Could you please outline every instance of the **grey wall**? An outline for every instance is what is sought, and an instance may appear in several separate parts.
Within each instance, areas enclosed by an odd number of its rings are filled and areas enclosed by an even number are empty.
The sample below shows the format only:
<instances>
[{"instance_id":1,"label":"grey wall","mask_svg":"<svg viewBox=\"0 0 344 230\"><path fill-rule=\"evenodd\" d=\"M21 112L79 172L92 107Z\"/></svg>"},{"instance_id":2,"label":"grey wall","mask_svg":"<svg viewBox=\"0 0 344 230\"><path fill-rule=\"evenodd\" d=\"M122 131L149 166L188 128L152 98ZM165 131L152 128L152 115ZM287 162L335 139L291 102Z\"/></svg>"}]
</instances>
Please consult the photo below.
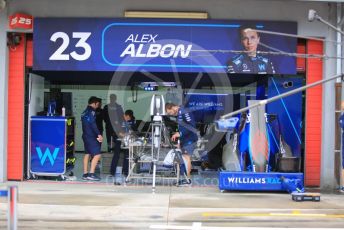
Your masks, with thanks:
<instances>
[{"instance_id":1,"label":"grey wall","mask_svg":"<svg viewBox=\"0 0 344 230\"><path fill-rule=\"evenodd\" d=\"M307 21L308 10L311 8L316 10L320 15L326 19L328 18L328 4L319 2L302 2L286 0L277 1L259 0L170 0L77 0L58 0L32 0L28 1L18 0L9 1L9 13L20 12L24 12L29 13L35 17L123 17L125 10L186 11L207 11L212 19L249 19L297 21L299 25L299 35L311 35L324 37L326 34L326 27L317 23L311 23Z\"/></svg>"},{"instance_id":2,"label":"grey wall","mask_svg":"<svg viewBox=\"0 0 344 230\"><path fill-rule=\"evenodd\" d=\"M334 188L338 187L335 175L335 137L334 139L335 131L335 123L339 121L335 121L335 81L331 81L323 85L323 106L322 115L323 119L322 124L322 145L321 168L321 188L325 190L330 190ZM336 59L325 59L324 62L323 77L324 79L336 75ZM327 42L329 43L325 43L325 52L327 55L336 56L336 44ZM327 28L326 34L326 38L333 41L336 40L336 33L333 29ZM335 25L336 6L329 9L329 15L334 17L326 20L332 20L331 23Z\"/></svg>"},{"instance_id":3,"label":"grey wall","mask_svg":"<svg viewBox=\"0 0 344 230\"><path fill-rule=\"evenodd\" d=\"M7 18L6 11L0 11L0 182L4 182L7 177L7 93L8 77L7 79L8 65L7 56L8 56L6 44L6 30L2 29L7 25Z\"/></svg>"}]
</instances>

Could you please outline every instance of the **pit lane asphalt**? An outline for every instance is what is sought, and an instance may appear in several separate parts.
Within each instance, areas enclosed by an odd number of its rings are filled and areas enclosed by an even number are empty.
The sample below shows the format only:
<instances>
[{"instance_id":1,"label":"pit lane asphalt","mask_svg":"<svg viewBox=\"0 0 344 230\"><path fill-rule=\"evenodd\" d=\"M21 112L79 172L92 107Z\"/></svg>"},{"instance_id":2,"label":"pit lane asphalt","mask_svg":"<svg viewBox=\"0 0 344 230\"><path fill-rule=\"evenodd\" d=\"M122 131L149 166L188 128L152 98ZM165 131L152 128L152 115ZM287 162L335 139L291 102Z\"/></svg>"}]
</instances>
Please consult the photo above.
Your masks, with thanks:
<instances>
[{"instance_id":1,"label":"pit lane asphalt","mask_svg":"<svg viewBox=\"0 0 344 230\"><path fill-rule=\"evenodd\" d=\"M216 186L195 186L189 187L157 186L156 192L152 194L151 185L139 185L115 186L109 183L56 182L38 181L27 181L25 182L10 182L0 185L3 190L8 185L17 185L19 193L18 212L18 229L149 229L153 226L159 225L178 226L191 226L196 222L201 222L202 226L223 227L261 227L270 228L277 227L300 228L344 228L344 194L336 192L321 194L321 202L296 202L292 200L290 195L286 193L250 192L227 192L221 193ZM6 228L6 218L7 204L5 198L0 198L0 228Z\"/></svg>"}]
</instances>

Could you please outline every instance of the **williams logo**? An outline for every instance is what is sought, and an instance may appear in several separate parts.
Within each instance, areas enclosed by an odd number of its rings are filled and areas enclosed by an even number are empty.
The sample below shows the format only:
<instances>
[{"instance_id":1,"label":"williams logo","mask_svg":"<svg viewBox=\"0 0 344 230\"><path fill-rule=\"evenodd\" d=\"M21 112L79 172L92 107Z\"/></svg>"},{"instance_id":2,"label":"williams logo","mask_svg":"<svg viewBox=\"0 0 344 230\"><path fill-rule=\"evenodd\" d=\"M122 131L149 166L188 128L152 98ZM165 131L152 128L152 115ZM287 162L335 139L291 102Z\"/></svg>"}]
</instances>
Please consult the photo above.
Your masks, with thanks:
<instances>
[{"instance_id":1,"label":"williams logo","mask_svg":"<svg viewBox=\"0 0 344 230\"><path fill-rule=\"evenodd\" d=\"M268 177L260 177L262 178L254 177L228 177L228 182L231 184L280 184L281 182L282 181L278 178Z\"/></svg>"},{"instance_id":2,"label":"williams logo","mask_svg":"<svg viewBox=\"0 0 344 230\"><path fill-rule=\"evenodd\" d=\"M43 166L47 158L49 159L51 166L53 166L57 157L59 150L59 148L55 148L52 154L51 153L49 148L46 148L46 149L43 155L41 148L40 147L36 147L36 149L38 156L40 160L40 164Z\"/></svg>"},{"instance_id":3,"label":"williams logo","mask_svg":"<svg viewBox=\"0 0 344 230\"><path fill-rule=\"evenodd\" d=\"M258 64L259 71L265 71L265 64Z\"/></svg>"}]
</instances>

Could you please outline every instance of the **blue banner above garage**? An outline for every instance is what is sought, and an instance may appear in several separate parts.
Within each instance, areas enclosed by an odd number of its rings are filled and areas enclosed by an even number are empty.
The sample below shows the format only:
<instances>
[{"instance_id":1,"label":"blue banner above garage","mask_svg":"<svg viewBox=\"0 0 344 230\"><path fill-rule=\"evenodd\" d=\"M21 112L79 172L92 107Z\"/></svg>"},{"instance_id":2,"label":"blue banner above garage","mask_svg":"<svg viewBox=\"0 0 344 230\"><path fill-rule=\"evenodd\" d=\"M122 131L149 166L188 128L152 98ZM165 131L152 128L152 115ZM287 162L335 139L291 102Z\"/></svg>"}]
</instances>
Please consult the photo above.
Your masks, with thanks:
<instances>
[{"instance_id":1,"label":"blue banner above garage","mask_svg":"<svg viewBox=\"0 0 344 230\"><path fill-rule=\"evenodd\" d=\"M296 38L270 34L262 31L269 31L296 34L297 26L296 22L256 21L203 20L161 19L130 19L74 18L36 18L34 24L34 58L33 69L48 71L114 71L185 72L198 72L268 74L296 74L296 58L285 55L281 53L296 53ZM241 27L260 30L258 35L247 34L242 39L239 32ZM258 44L257 53L251 54ZM274 54L277 50L281 54Z\"/></svg>"}]
</instances>

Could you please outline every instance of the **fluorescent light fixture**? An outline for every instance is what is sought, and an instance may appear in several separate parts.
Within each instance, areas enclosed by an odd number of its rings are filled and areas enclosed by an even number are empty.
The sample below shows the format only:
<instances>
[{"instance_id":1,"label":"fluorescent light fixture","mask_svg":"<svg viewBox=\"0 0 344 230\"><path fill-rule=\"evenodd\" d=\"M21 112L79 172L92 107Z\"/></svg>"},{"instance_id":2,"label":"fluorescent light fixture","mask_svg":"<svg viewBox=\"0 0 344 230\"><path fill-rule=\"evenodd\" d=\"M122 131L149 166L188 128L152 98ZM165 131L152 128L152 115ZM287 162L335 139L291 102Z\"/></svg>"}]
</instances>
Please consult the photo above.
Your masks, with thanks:
<instances>
[{"instance_id":1,"label":"fluorescent light fixture","mask_svg":"<svg viewBox=\"0 0 344 230\"><path fill-rule=\"evenodd\" d=\"M151 87L156 87L160 86L165 87L175 87L177 86L176 82L142 82L138 85L140 88Z\"/></svg>"},{"instance_id":2,"label":"fluorescent light fixture","mask_svg":"<svg viewBox=\"0 0 344 230\"><path fill-rule=\"evenodd\" d=\"M206 12L180 12L162 11L125 11L124 16L124 17L129 18L174 18L193 19L208 19L208 13Z\"/></svg>"}]
</instances>

